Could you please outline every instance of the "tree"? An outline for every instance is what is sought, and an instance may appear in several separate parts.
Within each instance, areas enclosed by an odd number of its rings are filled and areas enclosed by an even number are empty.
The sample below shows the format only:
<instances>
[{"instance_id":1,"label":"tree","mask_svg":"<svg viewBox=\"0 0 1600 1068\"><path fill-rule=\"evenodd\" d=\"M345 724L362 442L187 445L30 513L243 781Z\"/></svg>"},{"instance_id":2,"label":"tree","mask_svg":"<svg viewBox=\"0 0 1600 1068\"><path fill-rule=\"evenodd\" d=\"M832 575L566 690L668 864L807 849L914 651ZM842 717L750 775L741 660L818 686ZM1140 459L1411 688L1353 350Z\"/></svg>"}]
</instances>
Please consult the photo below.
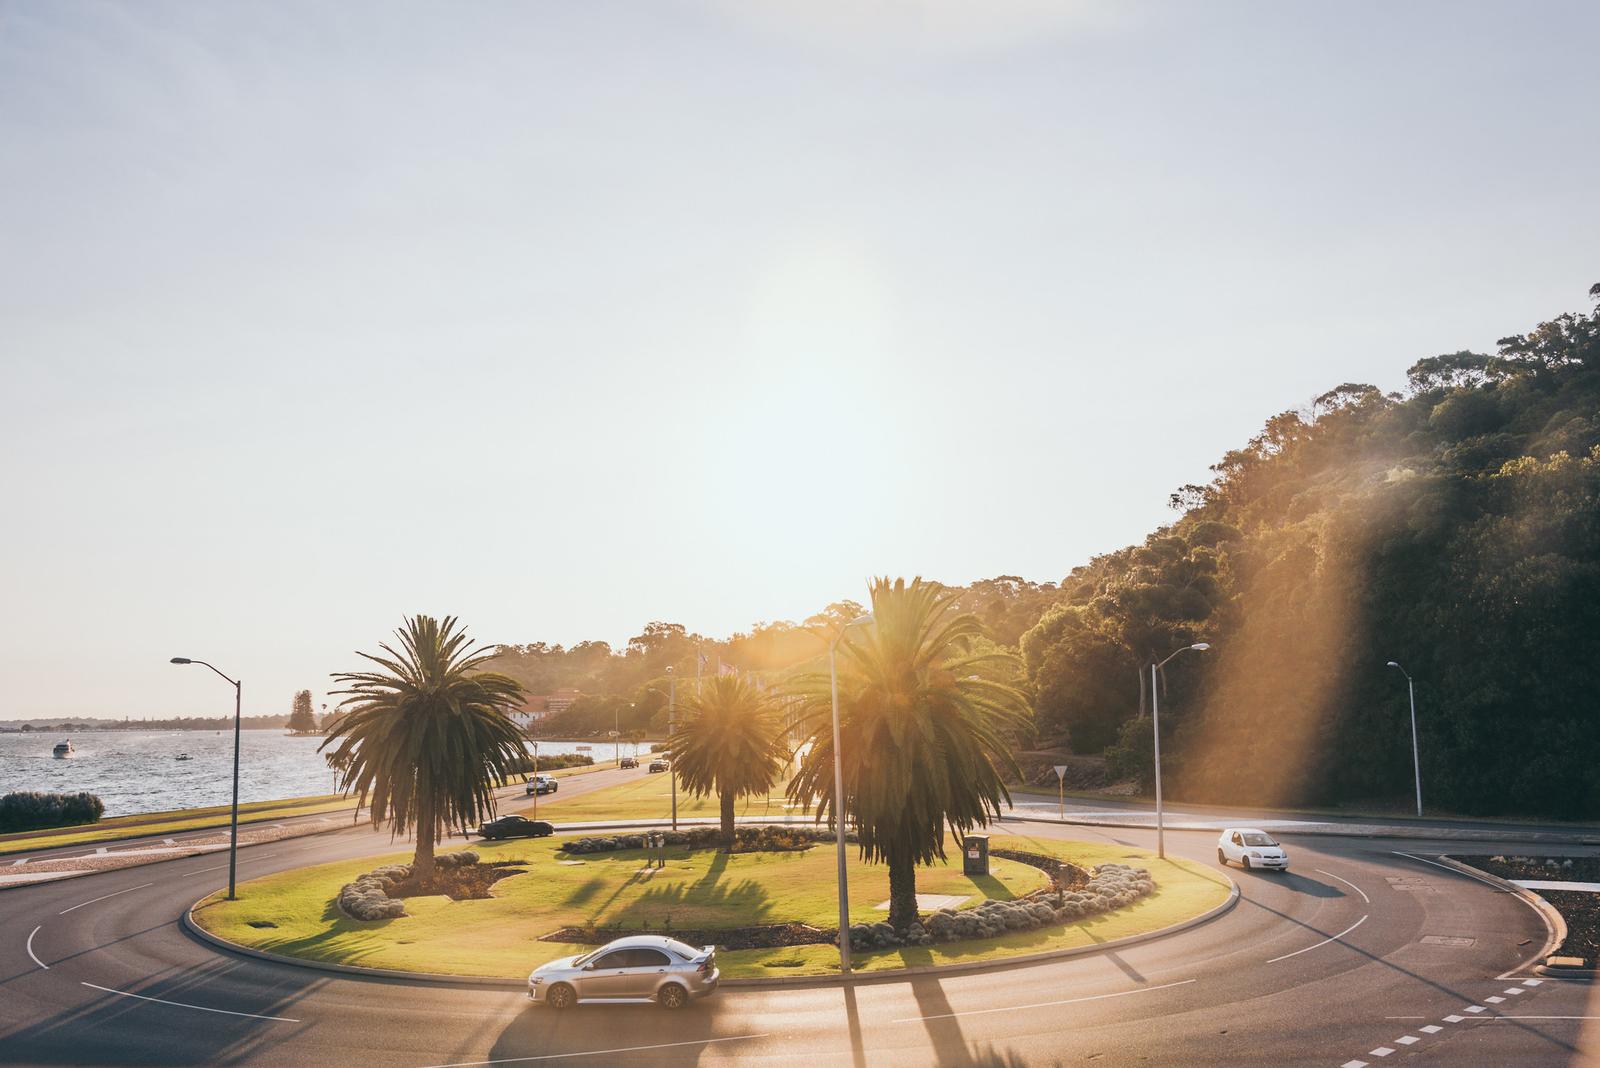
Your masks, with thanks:
<instances>
[{"instance_id":1,"label":"tree","mask_svg":"<svg viewBox=\"0 0 1600 1068\"><path fill-rule=\"evenodd\" d=\"M956 608L958 592L930 581L881 578L870 584L872 622L845 630L838 651L843 798L835 799L829 675L823 671L797 676L791 687L801 706L801 726L809 746L788 791L791 800L818 805L818 819L845 819L857 832L863 857L889 865L891 925L902 931L916 920L915 867L944 857L945 828L958 837L997 818L1010 799L1004 780L1019 775L1007 736L1027 724L1028 708L1024 694L1006 681L1019 669L1010 653L971 649L984 630L977 616Z\"/></svg>"},{"instance_id":2,"label":"tree","mask_svg":"<svg viewBox=\"0 0 1600 1068\"><path fill-rule=\"evenodd\" d=\"M334 679L345 686L339 709L348 708L318 750L339 743L326 758L340 776L340 790L356 789L363 806L371 796L370 817L374 827L387 821L394 834L416 829L413 877L425 883L434 871L434 846L444 828L476 821L494 812L493 788L508 782L528 754L522 734L509 715L523 697L520 685L506 676L478 669L496 653L493 648L473 647L453 616L440 620L419 614L397 631L400 650L381 644L382 656L357 652L382 670L335 674Z\"/></svg>"},{"instance_id":3,"label":"tree","mask_svg":"<svg viewBox=\"0 0 1600 1068\"><path fill-rule=\"evenodd\" d=\"M297 734L312 734L317 732L317 724L312 708L312 695L310 690L302 690L295 693L287 728L291 732Z\"/></svg>"},{"instance_id":4,"label":"tree","mask_svg":"<svg viewBox=\"0 0 1600 1068\"><path fill-rule=\"evenodd\" d=\"M734 844L734 808L737 798L764 794L777 783L789 759L779 712L774 699L745 676L721 675L706 679L698 695L691 694L683 701L668 745L677 774L686 789L697 796L716 795L719 799L723 851L732 852Z\"/></svg>"}]
</instances>

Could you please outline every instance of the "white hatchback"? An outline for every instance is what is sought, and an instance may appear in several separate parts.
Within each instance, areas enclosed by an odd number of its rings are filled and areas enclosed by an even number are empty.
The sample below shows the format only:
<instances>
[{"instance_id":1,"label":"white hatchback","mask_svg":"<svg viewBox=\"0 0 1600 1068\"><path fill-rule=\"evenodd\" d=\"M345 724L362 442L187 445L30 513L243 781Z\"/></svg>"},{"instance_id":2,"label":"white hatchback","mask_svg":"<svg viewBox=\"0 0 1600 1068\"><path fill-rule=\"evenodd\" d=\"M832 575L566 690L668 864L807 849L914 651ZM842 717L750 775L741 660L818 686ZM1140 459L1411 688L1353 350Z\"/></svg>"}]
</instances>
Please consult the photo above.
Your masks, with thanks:
<instances>
[{"instance_id":1,"label":"white hatchback","mask_svg":"<svg viewBox=\"0 0 1600 1068\"><path fill-rule=\"evenodd\" d=\"M1263 831L1249 828L1234 828L1224 830L1218 841L1217 860L1224 866L1231 862L1240 864L1246 871L1256 868L1287 871L1289 866L1287 854L1282 847Z\"/></svg>"}]
</instances>

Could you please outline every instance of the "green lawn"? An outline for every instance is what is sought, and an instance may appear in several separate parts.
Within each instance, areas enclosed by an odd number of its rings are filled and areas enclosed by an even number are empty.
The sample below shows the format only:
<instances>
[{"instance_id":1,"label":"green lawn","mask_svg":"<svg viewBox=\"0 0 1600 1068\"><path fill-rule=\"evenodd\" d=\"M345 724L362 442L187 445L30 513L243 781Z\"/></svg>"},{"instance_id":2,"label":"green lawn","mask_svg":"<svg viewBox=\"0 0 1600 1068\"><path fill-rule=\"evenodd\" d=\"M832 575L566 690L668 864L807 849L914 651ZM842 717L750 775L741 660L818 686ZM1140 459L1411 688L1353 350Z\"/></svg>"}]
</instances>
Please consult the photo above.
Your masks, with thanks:
<instances>
[{"instance_id":1,"label":"green lawn","mask_svg":"<svg viewBox=\"0 0 1600 1068\"><path fill-rule=\"evenodd\" d=\"M529 872L500 881L488 900L454 902L442 897L407 899L408 917L364 923L345 918L331 903L340 885L380 864L408 859L408 854L329 864L244 882L234 903L213 894L194 913L201 926L229 940L273 952L369 967L482 976L522 976L534 965L584 948L536 940L540 934L588 923L670 930L796 921L827 928L837 922L833 851L824 845L799 853L719 854L711 850L671 850L666 868L646 872L639 852L592 855L564 864L553 840L475 845L485 861L514 860L528 864ZM998 940L874 953L856 965L868 970L1001 957L1098 942L1163 927L1216 905L1228 895L1226 881L1200 864L1159 861L1149 854L1126 848L997 835L992 845L1066 856L1086 866L1114 860L1148 867L1157 878L1157 893L1128 909L1064 927L1007 936ZM971 905L986 897L1008 898L1047 885L1042 872L1017 862L998 860L990 878L975 880L960 873L958 851L951 850L952 864L923 869L918 874L919 893L966 895ZM727 976L828 973L837 967L837 951L831 945L721 953L718 958ZM871 922L888 916L875 907L889 897L886 868L854 862L849 871L852 922Z\"/></svg>"},{"instance_id":2,"label":"green lawn","mask_svg":"<svg viewBox=\"0 0 1600 1068\"><path fill-rule=\"evenodd\" d=\"M668 773L650 773L641 767L636 777L624 783L563 800L559 792L539 798L540 817L560 823L572 823L612 820L667 820L672 814L671 779ZM736 806L737 816L755 818L805 814L806 810L790 807L784 796L785 782L774 786L765 796L742 799ZM720 814L716 797L694 798L679 785L676 810L681 818L715 818ZM531 798L506 811L531 812Z\"/></svg>"}]
</instances>

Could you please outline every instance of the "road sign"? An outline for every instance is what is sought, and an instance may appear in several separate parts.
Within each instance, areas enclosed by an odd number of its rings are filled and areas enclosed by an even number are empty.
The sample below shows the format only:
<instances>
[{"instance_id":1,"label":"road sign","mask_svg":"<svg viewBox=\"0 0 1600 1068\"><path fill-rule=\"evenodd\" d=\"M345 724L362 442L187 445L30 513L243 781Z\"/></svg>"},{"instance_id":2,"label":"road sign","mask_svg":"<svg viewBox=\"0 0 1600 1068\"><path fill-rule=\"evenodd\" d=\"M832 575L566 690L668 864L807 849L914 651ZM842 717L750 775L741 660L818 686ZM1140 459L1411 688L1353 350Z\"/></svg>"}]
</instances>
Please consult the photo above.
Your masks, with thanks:
<instances>
[{"instance_id":1,"label":"road sign","mask_svg":"<svg viewBox=\"0 0 1600 1068\"><path fill-rule=\"evenodd\" d=\"M1058 777L1058 780L1064 780L1065 773L1068 769L1068 765L1055 765L1054 770Z\"/></svg>"},{"instance_id":2,"label":"road sign","mask_svg":"<svg viewBox=\"0 0 1600 1068\"><path fill-rule=\"evenodd\" d=\"M1058 777L1058 817L1064 821L1064 782L1065 774L1068 769L1068 765L1053 765L1054 769Z\"/></svg>"}]
</instances>

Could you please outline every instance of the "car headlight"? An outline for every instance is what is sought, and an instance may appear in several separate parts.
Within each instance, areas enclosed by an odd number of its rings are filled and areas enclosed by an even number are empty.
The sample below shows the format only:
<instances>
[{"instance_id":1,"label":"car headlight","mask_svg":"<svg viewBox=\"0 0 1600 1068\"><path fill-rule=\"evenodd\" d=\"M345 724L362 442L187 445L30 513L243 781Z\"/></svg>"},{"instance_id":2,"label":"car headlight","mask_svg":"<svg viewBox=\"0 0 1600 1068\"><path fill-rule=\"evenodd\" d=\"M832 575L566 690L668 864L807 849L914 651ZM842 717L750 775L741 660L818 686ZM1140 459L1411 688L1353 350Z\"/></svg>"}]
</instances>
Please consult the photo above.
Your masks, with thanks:
<instances>
[{"instance_id":1,"label":"car headlight","mask_svg":"<svg viewBox=\"0 0 1600 1068\"><path fill-rule=\"evenodd\" d=\"M541 976L538 976L530 976L528 981L530 986L540 985L543 981Z\"/></svg>"},{"instance_id":2,"label":"car headlight","mask_svg":"<svg viewBox=\"0 0 1600 1068\"><path fill-rule=\"evenodd\" d=\"M1247 855L1254 859L1262 859L1262 854L1258 851L1252 850L1247 853Z\"/></svg>"}]
</instances>

